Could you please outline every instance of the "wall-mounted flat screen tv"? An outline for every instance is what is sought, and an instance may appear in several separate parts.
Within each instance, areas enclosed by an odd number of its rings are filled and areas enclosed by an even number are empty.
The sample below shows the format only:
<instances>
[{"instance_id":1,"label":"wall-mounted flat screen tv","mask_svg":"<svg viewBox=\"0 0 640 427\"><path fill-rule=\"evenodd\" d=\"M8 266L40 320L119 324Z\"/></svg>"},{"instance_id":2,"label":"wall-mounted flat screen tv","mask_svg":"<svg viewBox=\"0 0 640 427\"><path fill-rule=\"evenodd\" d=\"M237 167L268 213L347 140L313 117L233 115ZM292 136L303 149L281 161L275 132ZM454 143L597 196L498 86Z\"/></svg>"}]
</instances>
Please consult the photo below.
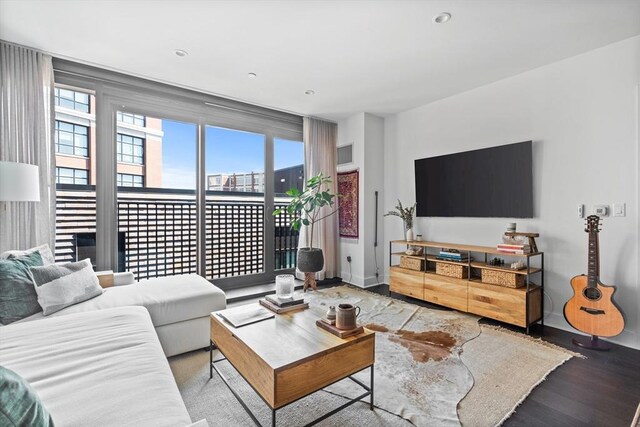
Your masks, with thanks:
<instances>
[{"instance_id":1,"label":"wall-mounted flat screen tv","mask_svg":"<svg viewBox=\"0 0 640 427\"><path fill-rule=\"evenodd\" d=\"M533 216L532 140L518 143L415 160L415 182L417 209L417 217L484 217L529 218Z\"/></svg>"}]
</instances>

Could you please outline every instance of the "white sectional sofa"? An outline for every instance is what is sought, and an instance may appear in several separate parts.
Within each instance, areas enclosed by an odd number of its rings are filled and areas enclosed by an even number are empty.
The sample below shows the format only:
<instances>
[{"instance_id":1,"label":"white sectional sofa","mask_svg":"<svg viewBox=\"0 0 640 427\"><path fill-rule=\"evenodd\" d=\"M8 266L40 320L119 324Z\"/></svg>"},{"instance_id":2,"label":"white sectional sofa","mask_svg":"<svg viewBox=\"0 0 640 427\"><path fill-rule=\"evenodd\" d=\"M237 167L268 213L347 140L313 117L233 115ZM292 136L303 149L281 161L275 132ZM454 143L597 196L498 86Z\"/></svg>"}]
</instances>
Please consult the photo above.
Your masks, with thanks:
<instances>
[{"instance_id":1,"label":"white sectional sofa","mask_svg":"<svg viewBox=\"0 0 640 427\"><path fill-rule=\"evenodd\" d=\"M107 287L102 295L66 308L47 317L65 316L74 313L86 312L126 306L143 306L148 310L166 357L209 346L210 323L209 318L211 312L226 308L226 298L224 292L197 274L188 274L150 279L126 285ZM45 318L41 312L16 322L23 323Z\"/></svg>"},{"instance_id":2,"label":"white sectional sofa","mask_svg":"<svg viewBox=\"0 0 640 427\"><path fill-rule=\"evenodd\" d=\"M191 425L191 420L183 402L153 326L149 313L145 308L128 306L55 316L36 321L13 324L0 328L0 365L12 370L28 381L38 394L54 420L56 426L69 426L74 427L99 426L174 427ZM163 304L158 300L155 313L164 313ZM206 421L201 421L195 425L206 425Z\"/></svg>"}]
</instances>

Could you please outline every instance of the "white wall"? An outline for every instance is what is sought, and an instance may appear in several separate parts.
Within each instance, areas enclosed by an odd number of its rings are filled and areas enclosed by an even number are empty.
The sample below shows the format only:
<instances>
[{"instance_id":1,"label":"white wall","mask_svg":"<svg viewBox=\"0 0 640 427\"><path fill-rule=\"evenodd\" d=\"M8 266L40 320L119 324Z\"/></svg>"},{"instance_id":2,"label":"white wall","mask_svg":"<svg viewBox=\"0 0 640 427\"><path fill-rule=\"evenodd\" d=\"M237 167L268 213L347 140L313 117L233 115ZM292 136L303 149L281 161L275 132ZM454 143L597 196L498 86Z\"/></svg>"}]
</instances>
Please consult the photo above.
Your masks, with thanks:
<instances>
[{"instance_id":1,"label":"white wall","mask_svg":"<svg viewBox=\"0 0 640 427\"><path fill-rule=\"evenodd\" d=\"M338 129L337 146L342 146L353 144L353 163L338 166L338 172L359 170L359 239L340 238L340 268L342 280L363 287L374 285L378 282L376 275L376 265L380 267L379 281L383 282L383 252L384 245L382 225L383 177L383 165L384 119L367 113L360 113L338 122ZM375 190L379 191L378 248L374 257ZM346 259L349 254L352 258L351 269Z\"/></svg>"},{"instance_id":2,"label":"white wall","mask_svg":"<svg viewBox=\"0 0 640 427\"><path fill-rule=\"evenodd\" d=\"M540 232L539 248L545 252L545 308L547 324L571 330L562 315L563 305L571 296L569 281L575 275L586 273L587 235L583 230L584 220L577 217L577 204L585 204L589 211L594 204L626 203L626 217L605 217L600 235L601 255L601 281L619 287L614 298L626 315L626 330L613 341L640 349L640 291L638 272L638 127L639 115L638 86L640 82L640 36L620 42L386 118L384 149L385 193L384 209L393 208L397 197L408 204L414 201L414 159L528 140L534 140L534 193L535 219L517 220L519 230ZM493 246L498 242L509 219L453 218L418 218L416 227L428 240L467 243ZM402 238L402 222L385 219L385 241ZM385 261L389 259L386 245Z\"/></svg>"}]
</instances>

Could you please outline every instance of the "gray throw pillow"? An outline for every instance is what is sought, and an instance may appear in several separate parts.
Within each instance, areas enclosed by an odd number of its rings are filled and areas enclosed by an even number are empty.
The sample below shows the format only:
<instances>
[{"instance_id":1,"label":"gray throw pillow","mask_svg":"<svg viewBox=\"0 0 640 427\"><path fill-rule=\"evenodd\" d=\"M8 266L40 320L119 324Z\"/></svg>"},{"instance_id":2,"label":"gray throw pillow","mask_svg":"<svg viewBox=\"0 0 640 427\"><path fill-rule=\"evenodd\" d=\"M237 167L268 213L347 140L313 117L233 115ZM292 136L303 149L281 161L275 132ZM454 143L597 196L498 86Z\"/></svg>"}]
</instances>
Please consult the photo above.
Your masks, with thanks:
<instances>
[{"instance_id":1,"label":"gray throw pillow","mask_svg":"<svg viewBox=\"0 0 640 427\"><path fill-rule=\"evenodd\" d=\"M45 316L56 312L64 308L87 300L102 294L103 290L100 286L96 275L92 268L90 258L75 263L59 264L31 268L31 273L35 287L38 302L42 308Z\"/></svg>"},{"instance_id":2,"label":"gray throw pillow","mask_svg":"<svg viewBox=\"0 0 640 427\"><path fill-rule=\"evenodd\" d=\"M54 425L52 418L37 394L27 382L15 372L0 365L0 426L33 427L53 427Z\"/></svg>"},{"instance_id":3,"label":"gray throw pillow","mask_svg":"<svg viewBox=\"0 0 640 427\"><path fill-rule=\"evenodd\" d=\"M10 259L0 259L0 323L7 325L21 319L25 318L41 311L37 296L29 271L30 267L42 266L43 262L40 253L36 251L24 256Z\"/></svg>"}]
</instances>

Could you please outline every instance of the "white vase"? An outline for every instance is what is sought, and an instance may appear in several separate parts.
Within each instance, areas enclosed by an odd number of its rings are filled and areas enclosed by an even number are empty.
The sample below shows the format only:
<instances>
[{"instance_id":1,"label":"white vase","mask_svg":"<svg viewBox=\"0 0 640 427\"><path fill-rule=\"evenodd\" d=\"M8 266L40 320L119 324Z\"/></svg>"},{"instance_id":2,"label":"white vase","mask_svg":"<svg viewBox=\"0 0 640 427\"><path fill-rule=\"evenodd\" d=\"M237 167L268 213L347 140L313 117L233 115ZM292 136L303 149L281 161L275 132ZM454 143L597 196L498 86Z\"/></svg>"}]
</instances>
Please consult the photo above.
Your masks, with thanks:
<instances>
[{"instance_id":1,"label":"white vase","mask_svg":"<svg viewBox=\"0 0 640 427\"><path fill-rule=\"evenodd\" d=\"M414 236L413 231L411 228L406 230L406 241L412 241L414 240Z\"/></svg>"}]
</instances>

